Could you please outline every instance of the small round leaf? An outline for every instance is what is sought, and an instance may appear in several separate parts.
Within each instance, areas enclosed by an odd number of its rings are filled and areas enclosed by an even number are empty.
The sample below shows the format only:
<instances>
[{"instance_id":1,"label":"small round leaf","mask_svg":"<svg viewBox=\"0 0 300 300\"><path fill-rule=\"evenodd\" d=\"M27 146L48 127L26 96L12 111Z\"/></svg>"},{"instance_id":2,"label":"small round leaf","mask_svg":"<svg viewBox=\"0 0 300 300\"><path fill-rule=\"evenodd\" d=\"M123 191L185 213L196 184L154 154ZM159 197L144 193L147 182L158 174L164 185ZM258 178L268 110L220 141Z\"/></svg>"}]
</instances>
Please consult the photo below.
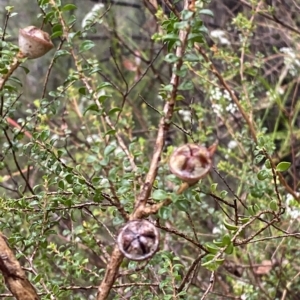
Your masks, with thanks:
<instances>
[{"instance_id":1,"label":"small round leaf","mask_svg":"<svg viewBox=\"0 0 300 300\"><path fill-rule=\"evenodd\" d=\"M276 167L276 171L281 172L287 171L291 165L291 163L289 162L280 162Z\"/></svg>"}]
</instances>

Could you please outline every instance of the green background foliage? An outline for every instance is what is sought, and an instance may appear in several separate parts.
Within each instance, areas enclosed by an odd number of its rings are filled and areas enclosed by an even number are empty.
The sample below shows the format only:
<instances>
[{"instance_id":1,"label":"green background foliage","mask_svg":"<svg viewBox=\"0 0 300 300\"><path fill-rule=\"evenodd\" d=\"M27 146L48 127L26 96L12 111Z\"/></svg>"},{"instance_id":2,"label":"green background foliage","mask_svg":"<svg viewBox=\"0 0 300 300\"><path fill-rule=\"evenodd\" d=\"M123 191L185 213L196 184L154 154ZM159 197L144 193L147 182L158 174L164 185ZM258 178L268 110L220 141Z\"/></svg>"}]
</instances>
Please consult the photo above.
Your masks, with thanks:
<instances>
[{"instance_id":1,"label":"green background foliage","mask_svg":"<svg viewBox=\"0 0 300 300\"><path fill-rule=\"evenodd\" d=\"M11 77L0 94L0 228L42 299L96 299L97 289L103 278L119 230L126 221L126 214L132 213L156 146L156 138L164 107L174 89L173 76L178 75L175 108L166 137L157 175L148 204L152 205L170 198L173 202L147 218L159 228L161 233L160 249L150 261L135 262L124 259L108 299L296 299L300 293L299 268L299 181L300 177L299 56L299 5L294 1L274 1L272 6L264 1L196 1L195 11L183 9L184 1L127 1L121 5L83 1L26 1L8 0L0 2L2 14L0 75L5 74L17 52L17 37L19 28L34 25L48 32L56 48L37 60L27 60ZM169 172L168 158L175 148L188 142L209 146L215 142L219 143L210 174L179 196L175 192L181 181ZM184 55L180 58L176 49L182 46L181 32L188 32ZM10 297L4 279L0 276L0 298ZM180 61L183 65L176 71L175 67Z\"/></svg>"}]
</instances>

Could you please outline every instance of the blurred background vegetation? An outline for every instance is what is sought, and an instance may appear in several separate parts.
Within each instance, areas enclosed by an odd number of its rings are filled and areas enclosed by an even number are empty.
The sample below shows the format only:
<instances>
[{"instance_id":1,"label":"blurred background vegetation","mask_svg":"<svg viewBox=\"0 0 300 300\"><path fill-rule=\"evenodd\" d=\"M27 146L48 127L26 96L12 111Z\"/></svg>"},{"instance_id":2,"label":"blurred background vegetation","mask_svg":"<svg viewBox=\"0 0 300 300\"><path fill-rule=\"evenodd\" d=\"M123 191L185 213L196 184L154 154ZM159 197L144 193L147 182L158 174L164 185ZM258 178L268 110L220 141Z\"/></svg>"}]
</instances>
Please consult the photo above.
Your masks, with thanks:
<instances>
[{"instance_id":1,"label":"blurred background vegetation","mask_svg":"<svg viewBox=\"0 0 300 300\"><path fill-rule=\"evenodd\" d=\"M55 49L39 59L26 61L15 73L1 93L0 152L0 226L42 299L96 299L97 288L103 276L118 230L124 223L118 203L130 214L153 153L159 122L168 93L174 60L163 40L166 34L178 35L178 29L172 27L183 8L183 1L128 0L102 1L54 1L62 9L62 15L70 31L66 41L60 19L47 0L1 0L1 58L18 45L18 29L33 24L51 34ZM173 194L180 182L169 172L167 160L174 148L188 142L210 145L217 140L219 144L214 160L214 167L209 176L180 196L170 206L162 208L157 215L149 217L161 230L161 250L147 263L124 261L109 299L208 299L259 299L298 300L300 293L299 246L300 130L299 73L300 3L296 0L279 1L214 0L196 2L203 11L193 29L198 34L197 41L208 59L192 46L188 48L181 74L177 102L154 189L166 193L150 199L150 204L159 201L167 195ZM254 216L253 222L243 230L217 266L200 266L212 257L204 257L200 245L215 247L213 241L227 244L240 226ZM134 173L129 159L120 146L116 133L122 137L138 167ZM255 136L250 134L249 125L226 87L235 95L254 128ZM274 180L275 166L282 162L289 162L291 167ZM82 78L87 79L103 108L97 107ZM9 292L0 276L0 298L9 299ZM0 61L2 74L7 66L5 61ZM114 125L114 129L107 123L106 114ZM222 80L211 69L212 62ZM213 286L209 285L213 273Z\"/></svg>"}]
</instances>

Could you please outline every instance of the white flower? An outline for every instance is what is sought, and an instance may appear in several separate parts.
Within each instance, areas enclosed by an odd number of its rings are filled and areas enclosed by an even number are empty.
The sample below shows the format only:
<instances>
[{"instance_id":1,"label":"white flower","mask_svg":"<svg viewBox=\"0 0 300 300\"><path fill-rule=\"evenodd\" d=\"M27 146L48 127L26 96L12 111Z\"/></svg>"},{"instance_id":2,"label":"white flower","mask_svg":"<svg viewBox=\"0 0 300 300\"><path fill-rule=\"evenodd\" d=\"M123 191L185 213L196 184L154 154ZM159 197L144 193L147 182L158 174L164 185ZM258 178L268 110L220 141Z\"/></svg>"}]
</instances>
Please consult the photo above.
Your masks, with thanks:
<instances>
[{"instance_id":1,"label":"white flower","mask_svg":"<svg viewBox=\"0 0 300 300\"><path fill-rule=\"evenodd\" d=\"M237 108L235 104L233 103L229 103L227 107L226 106L226 111L232 113L232 114L236 112L237 110Z\"/></svg>"},{"instance_id":2,"label":"white flower","mask_svg":"<svg viewBox=\"0 0 300 300\"><path fill-rule=\"evenodd\" d=\"M121 147L117 147L114 152L117 157L120 153L124 153L124 151Z\"/></svg>"},{"instance_id":3,"label":"white flower","mask_svg":"<svg viewBox=\"0 0 300 300\"><path fill-rule=\"evenodd\" d=\"M109 182L107 178L102 178L99 183L99 186L104 187L109 187Z\"/></svg>"},{"instance_id":4,"label":"white flower","mask_svg":"<svg viewBox=\"0 0 300 300\"><path fill-rule=\"evenodd\" d=\"M223 91L222 92L220 88L215 88L211 91L210 95L212 103L213 101L212 107L213 111L219 116L221 116L223 112L226 111L232 113L232 114L236 112L237 110L237 108L235 104L231 102L231 98L230 94L227 90ZM225 110L221 104L215 103L221 100L224 102L224 98L228 103L225 109Z\"/></svg>"},{"instance_id":5,"label":"white flower","mask_svg":"<svg viewBox=\"0 0 300 300\"><path fill-rule=\"evenodd\" d=\"M211 31L210 36L211 34L211 37L219 40L220 44L225 45L230 45L230 41L226 38L226 34L225 31L218 29Z\"/></svg>"},{"instance_id":6,"label":"white flower","mask_svg":"<svg viewBox=\"0 0 300 300\"><path fill-rule=\"evenodd\" d=\"M99 12L104 8L104 4L100 3L96 4L95 4L90 12L88 12L82 21L81 25L83 29L84 28L88 25L89 25L99 16Z\"/></svg>"},{"instance_id":7,"label":"white flower","mask_svg":"<svg viewBox=\"0 0 300 300\"><path fill-rule=\"evenodd\" d=\"M98 140L99 140L99 136L96 134L92 134L94 135L87 136L87 138L86 139L89 144L90 144Z\"/></svg>"},{"instance_id":8,"label":"white flower","mask_svg":"<svg viewBox=\"0 0 300 300\"><path fill-rule=\"evenodd\" d=\"M289 72L290 74L295 75L298 73L297 68L300 67L300 60L296 58L298 57L297 56L295 52L292 48L286 47L282 47L279 51L285 54L284 59L284 64L289 68Z\"/></svg>"},{"instance_id":9,"label":"white flower","mask_svg":"<svg viewBox=\"0 0 300 300\"><path fill-rule=\"evenodd\" d=\"M292 219L296 219L300 217L300 209L299 207L295 207L292 202L294 201L294 197L290 194L287 194L286 197L286 212ZM300 193L296 193L296 194L298 197Z\"/></svg>"},{"instance_id":10,"label":"white flower","mask_svg":"<svg viewBox=\"0 0 300 300\"><path fill-rule=\"evenodd\" d=\"M216 115L220 116L222 115L223 109L221 105L213 103L212 106L212 110L213 108L214 113L216 113Z\"/></svg>"},{"instance_id":11,"label":"white flower","mask_svg":"<svg viewBox=\"0 0 300 300\"><path fill-rule=\"evenodd\" d=\"M215 99L215 100L219 100L223 97L223 93L221 92L220 88L214 88L211 92L211 97Z\"/></svg>"},{"instance_id":12,"label":"white flower","mask_svg":"<svg viewBox=\"0 0 300 300\"><path fill-rule=\"evenodd\" d=\"M215 234L220 234L225 233L223 232L227 230L223 224L222 224L218 226L216 226L212 229L212 233Z\"/></svg>"},{"instance_id":13,"label":"white flower","mask_svg":"<svg viewBox=\"0 0 300 300\"><path fill-rule=\"evenodd\" d=\"M238 143L236 141L233 140L229 141L229 142L227 146L229 149L233 149L237 147Z\"/></svg>"},{"instance_id":14,"label":"white flower","mask_svg":"<svg viewBox=\"0 0 300 300\"><path fill-rule=\"evenodd\" d=\"M181 115L184 122L189 122L191 119L191 112L188 110L184 110L182 109L177 112Z\"/></svg>"}]
</instances>

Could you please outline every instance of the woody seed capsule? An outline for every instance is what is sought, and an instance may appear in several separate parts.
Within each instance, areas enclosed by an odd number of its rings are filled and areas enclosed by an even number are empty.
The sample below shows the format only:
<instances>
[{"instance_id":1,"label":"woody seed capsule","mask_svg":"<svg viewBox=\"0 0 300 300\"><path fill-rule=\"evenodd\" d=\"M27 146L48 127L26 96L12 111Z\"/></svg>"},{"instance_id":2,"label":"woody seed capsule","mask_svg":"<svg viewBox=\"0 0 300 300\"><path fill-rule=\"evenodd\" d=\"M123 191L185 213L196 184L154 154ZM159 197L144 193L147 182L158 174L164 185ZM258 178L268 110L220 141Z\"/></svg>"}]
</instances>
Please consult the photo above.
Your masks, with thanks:
<instances>
[{"instance_id":1,"label":"woody seed capsule","mask_svg":"<svg viewBox=\"0 0 300 300\"><path fill-rule=\"evenodd\" d=\"M187 144L180 147L175 150L171 156L169 162L170 171L179 178L185 182L190 184L194 184L202 178L208 173L212 166L212 161L211 159L217 147L216 143L208 148L199 145L193 144Z\"/></svg>"},{"instance_id":2,"label":"woody seed capsule","mask_svg":"<svg viewBox=\"0 0 300 300\"><path fill-rule=\"evenodd\" d=\"M30 59L34 59L42 56L45 54L54 47L53 43L50 39L49 34L34 26L28 26L28 27L21 29L19 29L19 43L20 53L23 57L27 57Z\"/></svg>"},{"instance_id":3,"label":"woody seed capsule","mask_svg":"<svg viewBox=\"0 0 300 300\"><path fill-rule=\"evenodd\" d=\"M151 257L158 250L159 242L159 232L153 224L146 220L135 220L127 223L121 230L118 236L117 240L118 246L120 250L128 259L138 261L144 260Z\"/></svg>"}]
</instances>

